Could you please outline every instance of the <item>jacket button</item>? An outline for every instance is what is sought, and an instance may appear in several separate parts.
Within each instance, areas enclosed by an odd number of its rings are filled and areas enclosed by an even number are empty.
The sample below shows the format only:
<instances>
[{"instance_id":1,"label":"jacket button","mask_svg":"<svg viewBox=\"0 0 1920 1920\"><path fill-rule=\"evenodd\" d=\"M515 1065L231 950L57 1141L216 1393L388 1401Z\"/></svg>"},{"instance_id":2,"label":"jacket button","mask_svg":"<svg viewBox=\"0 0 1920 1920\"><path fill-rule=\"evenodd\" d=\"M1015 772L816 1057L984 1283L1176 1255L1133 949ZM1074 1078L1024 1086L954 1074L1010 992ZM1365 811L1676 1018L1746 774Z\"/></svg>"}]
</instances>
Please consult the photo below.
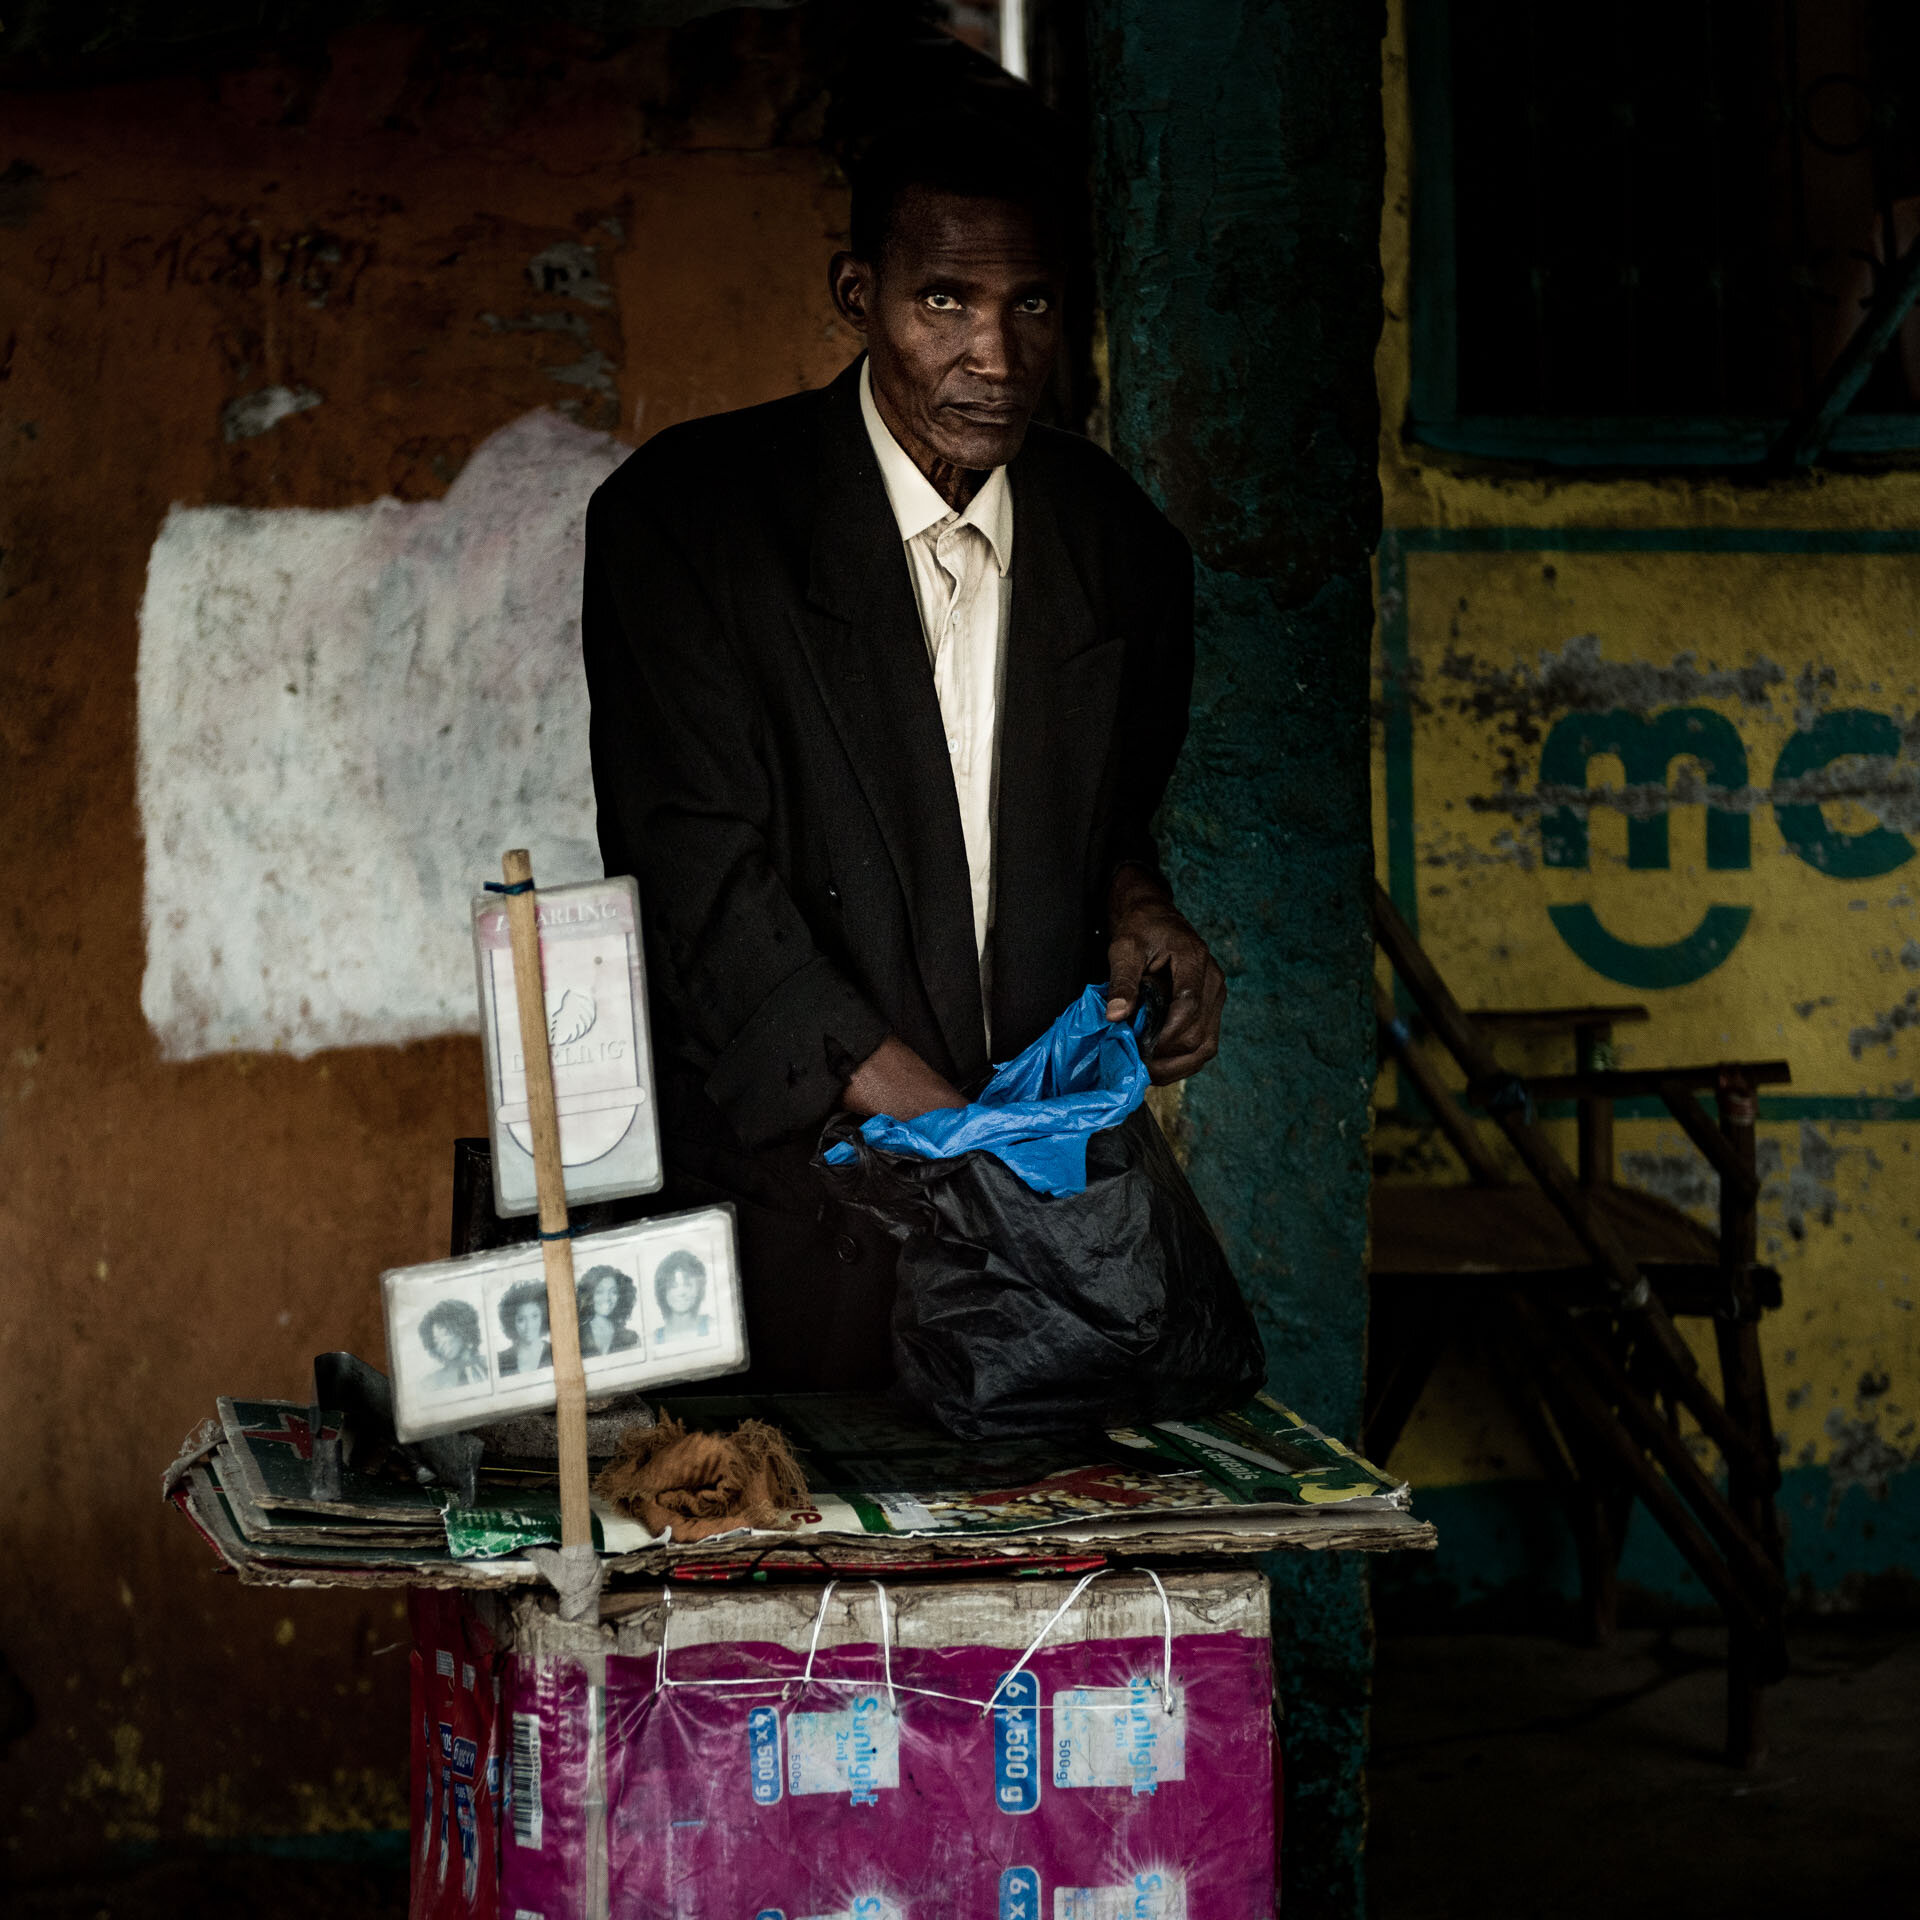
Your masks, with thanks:
<instances>
[{"instance_id":1,"label":"jacket button","mask_svg":"<svg viewBox=\"0 0 1920 1920\"><path fill-rule=\"evenodd\" d=\"M838 1237L834 1246L840 1261L850 1264L856 1263L861 1258L861 1248L859 1242L849 1233L842 1233Z\"/></svg>"}]
</instances>

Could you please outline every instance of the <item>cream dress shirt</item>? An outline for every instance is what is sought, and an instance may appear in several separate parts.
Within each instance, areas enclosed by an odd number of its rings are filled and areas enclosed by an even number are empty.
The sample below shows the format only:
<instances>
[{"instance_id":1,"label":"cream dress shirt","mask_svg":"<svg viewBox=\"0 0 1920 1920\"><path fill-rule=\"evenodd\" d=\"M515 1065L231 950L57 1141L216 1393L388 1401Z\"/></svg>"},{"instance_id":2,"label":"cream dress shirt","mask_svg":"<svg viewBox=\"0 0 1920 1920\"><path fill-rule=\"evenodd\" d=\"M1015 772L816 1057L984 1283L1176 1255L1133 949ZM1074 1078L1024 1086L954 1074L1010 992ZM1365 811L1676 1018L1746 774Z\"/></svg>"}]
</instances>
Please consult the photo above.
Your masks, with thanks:
<instances>
[{"instance_id":1,"label":"cream dress shirt","mask_svg":"<svg viewBox=\"0 0 1920 1920\"><path fill-rule=\"evenodd\" d=\"M863 361L859 384L862 413L906 552L914 594L933 671L967 854L977 951L983 962L992 908L992 854L998 707L1002 661L1011 600L1012 500L1005 467L995 468L962 514L951 509L891 434L872 399L869 365Z\"/></svg>"}]
</instances>

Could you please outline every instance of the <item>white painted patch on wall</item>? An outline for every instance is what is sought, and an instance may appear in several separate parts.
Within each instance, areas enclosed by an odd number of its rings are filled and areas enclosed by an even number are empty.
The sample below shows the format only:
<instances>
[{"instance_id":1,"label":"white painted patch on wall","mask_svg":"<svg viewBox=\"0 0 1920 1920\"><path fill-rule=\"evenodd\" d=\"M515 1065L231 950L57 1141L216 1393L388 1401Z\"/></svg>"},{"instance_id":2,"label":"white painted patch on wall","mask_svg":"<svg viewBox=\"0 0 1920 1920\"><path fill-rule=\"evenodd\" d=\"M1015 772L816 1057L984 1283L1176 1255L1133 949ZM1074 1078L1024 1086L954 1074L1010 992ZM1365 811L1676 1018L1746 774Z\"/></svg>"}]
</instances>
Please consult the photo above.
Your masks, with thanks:
<instances>
[{"instance_id":1,"label":"white painted patch on wall","mask_svg":"<svg viewBox=\"0 0 1920 1920\"><path fill-rule=\"evenodd\" d=\"M140 619L138 791L146 845L144 1013L169 1060L240 1050L283 1050L299 1056L340 1046L400 1043L478 1025L467 902L509 846L528 845L544 885L600 874L587 746L588 700L578 651L581 553L586 499L627 452L612 438L538 411L497 432L477 450L443 501L334 510L172 509L152 550Z\"/></svg>"}]
</instances>

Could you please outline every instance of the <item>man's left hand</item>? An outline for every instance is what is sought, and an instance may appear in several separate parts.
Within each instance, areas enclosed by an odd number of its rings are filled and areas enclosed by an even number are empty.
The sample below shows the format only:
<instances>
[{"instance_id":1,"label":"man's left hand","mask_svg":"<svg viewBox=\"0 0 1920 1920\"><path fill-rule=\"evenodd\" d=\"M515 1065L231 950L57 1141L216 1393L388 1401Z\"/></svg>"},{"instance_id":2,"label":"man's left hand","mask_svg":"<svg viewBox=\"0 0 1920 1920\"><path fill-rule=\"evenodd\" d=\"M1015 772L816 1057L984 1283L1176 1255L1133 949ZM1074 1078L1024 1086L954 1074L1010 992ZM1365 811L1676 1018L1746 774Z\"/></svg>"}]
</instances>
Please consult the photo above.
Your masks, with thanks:
<instances>
[{"instance_id":1,"label":"man's left hand","mask_svg":"<svg viewBox=\"0 0 1920 1920\"><path fill-rule=\"evenodd\" d=\"M1143 976L1165 966L1171 977L1171 1002L1149 1067L1152 1083L1164 1085L1190 1077L1216 1055L1226 992L1225 975L1201 937L1177 909L1163 881L1142 867L1126 866L1115 877L1110 894L1109 995L1106 1011L1109 1022L1130 1019L1138 1006Z\"/></svg>"}]
</instances>

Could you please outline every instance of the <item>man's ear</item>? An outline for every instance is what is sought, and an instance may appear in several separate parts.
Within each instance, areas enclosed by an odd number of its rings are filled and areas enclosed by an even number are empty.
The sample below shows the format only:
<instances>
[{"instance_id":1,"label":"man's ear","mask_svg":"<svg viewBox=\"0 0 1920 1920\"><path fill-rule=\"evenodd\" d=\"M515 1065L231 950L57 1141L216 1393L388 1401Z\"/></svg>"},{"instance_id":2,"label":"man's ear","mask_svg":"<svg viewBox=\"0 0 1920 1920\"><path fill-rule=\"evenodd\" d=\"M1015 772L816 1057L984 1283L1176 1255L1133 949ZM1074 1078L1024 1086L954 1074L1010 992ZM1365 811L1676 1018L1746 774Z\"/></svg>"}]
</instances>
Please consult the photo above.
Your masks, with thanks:
<instances>
[{"instance_id":1,"label":"man's ear","mask_svg":"<svg viewBox=\"0 0 1920 1920\"><path fill-rule=\"evenodd\" d=\"M834 254L829 265L829 294L836 312L854 330L864 335L868 329L873 294L871 269L851 252L841 251Z\"/></svg>"}]
</instances>

